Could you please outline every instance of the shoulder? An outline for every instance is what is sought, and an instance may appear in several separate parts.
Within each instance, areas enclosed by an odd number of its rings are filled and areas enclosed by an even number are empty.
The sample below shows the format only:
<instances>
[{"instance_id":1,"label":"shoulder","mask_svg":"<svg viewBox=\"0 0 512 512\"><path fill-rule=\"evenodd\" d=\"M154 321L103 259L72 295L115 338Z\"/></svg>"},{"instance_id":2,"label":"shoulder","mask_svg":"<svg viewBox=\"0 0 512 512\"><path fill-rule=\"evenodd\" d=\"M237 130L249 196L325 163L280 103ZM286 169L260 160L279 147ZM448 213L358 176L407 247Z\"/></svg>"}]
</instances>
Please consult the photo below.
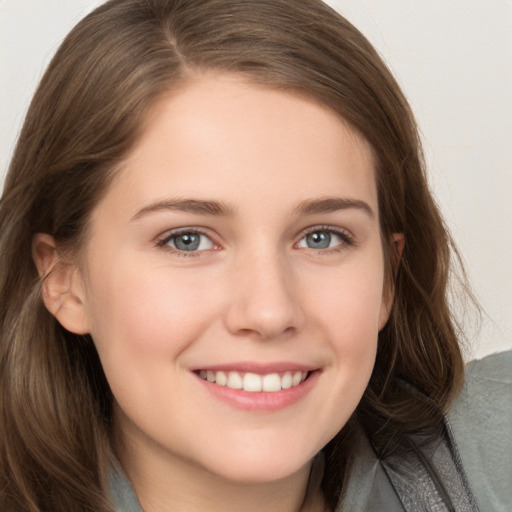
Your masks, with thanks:
<instances>
[{"instance_id":1,"label":"shoulder","mask_svg":"<svg viewBox=\"0 0 512 512\"><path fill-rule=\"evenodd\" d=\"M474 378L502 382L509 386L512 384L512 376L510 372L512 365L512 350L496 353L488 356L482 359L473 361L468 364L466 368L466 375L468 379Z\"/></svg>"},{"instance_id":2,"label":"shoulder","mask_svg":"<svg viewBox=\"0 0 512 512\"><path fill-rule=\"evenodd\" d=\"M484 510L505 511L512 501L512 479L510 471L512 464L512 351L492 355L480 360L469 363L467 367L464 385L454 403L448 412L448 416L467 477L480 509Z\"/></svg>"},{"instance_id":3,"label":"shoulder","mask_svg":"<svg viewBox=\"0 0 512 512\"><path fill-rule=\"evenodd\" d=\"M496 430L502 438L508 431L503 428L510 428L512 424L512 350L488 356L489 357L469 363L466 368L464 384L457 398L448 412L449 419L457 429L457 433L463 438L465 434L472 431L492 434Z\"/></svg>"},{"instance_id":4,"label":"shoulder","mask_svg":"<svg viewBox=\"0 0 512 512\"><path fill-rule=\"evenodd\" d=\"M498 512L510 511L512 500L512 478L510 472L512 465L512 351L473 362L467 366L464 385L448 413L449 420L456 444L455 463L458 472L462 471L458 460L460 457L470 487L480 510ZM410 471L400 471L408 457L403 453L397 458L387 460L378 458L365 434L360 431L354 446L355 458L346 487L345 495L336 510L346 512L379 512L383 510L403 511L408 508L402 504L390 479L394 467L410 488L414 500L425 499L425 488L428 478L421 481L418 477L419 471L424 469L418 464ZM445 456L447 443L436 439L430 446L428 459L442 476L448 470L448 478L453 482L453 474L444 463L453 459ZM425 507L421 510L431 510Z\"/></svg>"}]
</instances>

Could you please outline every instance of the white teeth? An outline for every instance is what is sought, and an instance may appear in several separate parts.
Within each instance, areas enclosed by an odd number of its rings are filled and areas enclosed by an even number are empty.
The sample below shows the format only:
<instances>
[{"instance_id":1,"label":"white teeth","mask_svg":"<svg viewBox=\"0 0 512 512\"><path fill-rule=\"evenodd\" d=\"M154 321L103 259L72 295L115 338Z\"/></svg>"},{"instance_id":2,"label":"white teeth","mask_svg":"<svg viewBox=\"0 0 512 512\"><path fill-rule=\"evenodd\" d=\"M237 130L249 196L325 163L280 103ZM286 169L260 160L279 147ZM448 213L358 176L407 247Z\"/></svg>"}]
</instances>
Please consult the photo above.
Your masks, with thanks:
<instances>
[{"instance_id":1,"label":"white teeth","mask_svg":"<svg viewBox=\"0 0 512 512\"><path fill-rule=\"evenodd\" d=\"M262 387L263 391L268 392L274 392L278 391L282 389L282 383L279 374L275 373L274 374L270 374L263 376L262 381Z\"/></svg>"},{"instance_id":2,"label":"white teeth","mask_svg":"<svg viewBox=\"0 0 512 512\"><path fill-rule=\"evenodd\" d=\"M297 386L302 380L303 376L302 372L298 371L294 373L292 377L292 386Z\"/></svg>"},{"instance_id":3,"label":"white teeth","mask_svg":"<svg viewBox=\"0 0 512 512\"><path fill-rule=\"evenodd\" d=\"M286 372L283 376L281 380L281 385L282 389L287 389L291 388L293 384L291 372Z\"/></svg>"},{"instance_id":4,"label":"white teeth","mask_svg":"<svg viewBox=\"0 0 512 512\"><path fill-rule=\"evenodd\" d=\"M228 378L225 372L218 371L220 372L216 372L216 378L215 380L216 384L217 384L221 386L226 386Z\"/></svg>"},{"instance_id":5,"label":"white teeth","mask_svg":"<svg viewBox=\"0 0 512 512\"><path fill-rule=\"evenodd\" d=\"M243 390L253 392L258 392L262 390L262 379L259 375L252 373L246 373L243 379Z\"/></svg>"},{"instance_id":6,"label":"white teeth","mask_svg":"<svg viewBox=\"0 0 512 512\"><path fill-rule=\"evenodd\" d=\"M228 375L227 384L226 384L228 388L235 389L242 389L243 385L242 378L238 372L231 371Z\"/></svg>"},{"instance_id":7,"label":"white teeth","mask_svg":"<svg viewBox=\"0 0 512 512\"><path fill-rule=\"evenodd\" d=\"M284 372L283 374L275 373L261 375L249 372L244 374L234 371L229 372L208 370L199 370L199 375L202 379L215 384L238 390L242 389L249 392L275 392L297 386L307 378L308 372L297 371L293 372Z\"/></svg>"}]
</instances>

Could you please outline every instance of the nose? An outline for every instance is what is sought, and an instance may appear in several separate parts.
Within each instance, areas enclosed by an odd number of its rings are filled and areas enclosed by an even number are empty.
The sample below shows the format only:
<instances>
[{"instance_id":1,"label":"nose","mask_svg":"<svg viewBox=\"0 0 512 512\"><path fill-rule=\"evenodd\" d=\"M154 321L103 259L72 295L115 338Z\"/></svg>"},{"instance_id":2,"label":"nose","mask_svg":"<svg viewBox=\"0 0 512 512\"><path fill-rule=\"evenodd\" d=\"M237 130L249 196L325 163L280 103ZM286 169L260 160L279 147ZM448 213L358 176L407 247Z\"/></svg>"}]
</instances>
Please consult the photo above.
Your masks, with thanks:
<instances>
[{"instance_id":1,"label":"nose","mask_svg":"<svg viewBox=\"0 0 512 512\"><path fill-rule=\"evenodd\" d=\"M297 289L297 283L290 268L285 259L276 254L254 255L247 257L241 256L235 264L236 268L231 274L231 289L229 295L229 303L225 316L225 323L228 330L236 335L254 335L261 339L272 339L288 335L301 330L305 322L305 316Z\"/></svg>"}]
</instances>

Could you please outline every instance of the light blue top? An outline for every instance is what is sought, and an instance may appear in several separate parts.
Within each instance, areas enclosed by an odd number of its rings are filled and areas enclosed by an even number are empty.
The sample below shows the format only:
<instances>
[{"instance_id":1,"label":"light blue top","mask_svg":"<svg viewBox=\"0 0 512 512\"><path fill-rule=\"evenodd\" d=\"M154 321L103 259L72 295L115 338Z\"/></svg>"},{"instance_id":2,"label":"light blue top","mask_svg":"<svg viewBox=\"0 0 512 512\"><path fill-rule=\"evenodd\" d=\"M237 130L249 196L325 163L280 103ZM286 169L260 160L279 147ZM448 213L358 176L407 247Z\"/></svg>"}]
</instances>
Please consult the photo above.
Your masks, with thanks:
<instances>
[{"instance_id":1,"label":"light blue top","mask_svg":"<svg viewBox=\"0 0 512 512\"><path fill-rule=\"evenodd\" d=\"M512 512L512 351L493 355L471 363L467 366L464 386L448 414L464 469L471 489L481 512ZM405 510L397 496L381 464L377 459L367 440L361 438L357 447L357 458L351 473L344 500L337 508L337 512L400 512ZM116 512L142 512L132 487L120 470L113 469L110 480L111 497L116 506Z\"/></svg>"},{"instance_id":2,"label":"light blue top","mask_svg":"<svg viewBox=\"0 0 512 512\"><path fill-rule=\"evenodd\" d=\"M481 512L512 512L512 351L487 357L479 362L470 364L467 371L468 376L459 398L454 404L449 414L450 421L455 434L460 455L471 487Z\"/></svg>"}]
</instances>

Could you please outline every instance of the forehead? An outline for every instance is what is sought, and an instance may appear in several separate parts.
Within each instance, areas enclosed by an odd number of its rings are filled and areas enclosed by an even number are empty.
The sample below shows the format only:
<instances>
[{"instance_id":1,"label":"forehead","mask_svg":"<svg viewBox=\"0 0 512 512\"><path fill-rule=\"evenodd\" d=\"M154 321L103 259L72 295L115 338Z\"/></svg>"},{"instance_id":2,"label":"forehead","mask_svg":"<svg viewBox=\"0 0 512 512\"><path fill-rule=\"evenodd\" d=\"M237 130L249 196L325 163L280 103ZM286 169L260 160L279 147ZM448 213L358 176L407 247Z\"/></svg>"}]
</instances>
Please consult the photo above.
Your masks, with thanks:
<instances>
[{"instance_id":1,"label":"forehead","mask_svg":"<svg viewBox=\"0 0 512 512\"><path fill-rule=\"evenodd\" d=\"M192 197L224 194L226 201L250 203L271 196L283 202L289 201L301 202L313 196L337 195L362 196L376 207L376 193L373 155L369 144L343 121L335 112L309 99L293 94L250 83L237 76L225 75L208 75L190 81L179 90L160 99L153 107L146 121L141 137L126 159L114 188L122 187L137 196L137 201L153 200L156 196L170 194L174 196Z\"/></svg>"}]
</instances>

